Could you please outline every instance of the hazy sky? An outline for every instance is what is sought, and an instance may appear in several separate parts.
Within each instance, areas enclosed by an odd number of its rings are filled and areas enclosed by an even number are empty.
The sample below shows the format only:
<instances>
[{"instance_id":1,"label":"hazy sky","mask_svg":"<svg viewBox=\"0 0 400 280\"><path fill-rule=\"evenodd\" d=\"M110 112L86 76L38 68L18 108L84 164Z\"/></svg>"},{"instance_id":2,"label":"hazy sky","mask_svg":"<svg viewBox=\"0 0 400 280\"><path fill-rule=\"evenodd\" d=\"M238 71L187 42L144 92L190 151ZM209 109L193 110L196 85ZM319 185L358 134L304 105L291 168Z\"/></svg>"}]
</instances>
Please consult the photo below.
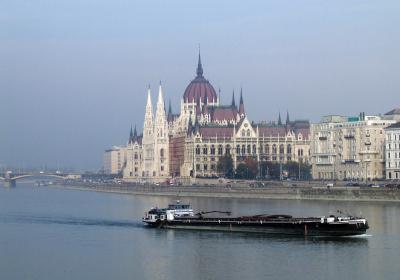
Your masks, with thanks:
<instances>
[{"instance_id":1,"label":"hazy sky","mask_svg":"<svg viewBox=\"0 0 400 280\"><path fill-rule=\"evenodd\" d=\"M216 88L221 88L223 102L230 102L232 90L238 91L243 86L245 104L250 120L276 120L279 110L284 116L288 108L292 118L318 120L321 115L332 114L384 113L399 105L400 87L400 1L353 1L349 0L321 1L282 0L270 1L172 1L38 0L32 1L0 0L0 165L25 166L67 166L94 170L101 169L103 150L113 145L126 143L132 123L142 128L147 84L152 86L155 101L158 81L162 80L166 98L172 100L174 110L178 111L180 99L188 83L194 78L199 42L201 46L204 75Z\"/></svg>"}]
</instances>

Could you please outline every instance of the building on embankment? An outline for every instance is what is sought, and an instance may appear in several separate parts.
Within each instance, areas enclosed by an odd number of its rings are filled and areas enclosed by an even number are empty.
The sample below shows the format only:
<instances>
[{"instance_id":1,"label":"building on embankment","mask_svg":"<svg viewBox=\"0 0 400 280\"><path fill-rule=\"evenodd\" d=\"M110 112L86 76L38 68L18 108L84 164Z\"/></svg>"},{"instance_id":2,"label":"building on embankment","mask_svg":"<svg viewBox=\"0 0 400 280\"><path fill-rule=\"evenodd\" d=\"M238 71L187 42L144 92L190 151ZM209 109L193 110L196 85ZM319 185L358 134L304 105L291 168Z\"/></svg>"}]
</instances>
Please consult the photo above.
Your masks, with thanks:
<instances>
[{"instance_id":1,"label":"building on embankment","mask_svg":"<svg viewBox=\"0 0 400 280\"><path fill-rule=\"evenodd\" d=\"M311 152L312 174L313 179L336 180L372 180L385 178L385 128L397 121L381 116L370 116L360 113L358 117L329 116L323 117L320 123L311 124Z\"/></svg>"},{"instance_id":2,"label":"building on embankment","mask_svg":"<svg viewBox=\"0 0 400 280\"><path fill-rule=\"evenodd\" d=\"M385 166L386 172L386 179L395 180L400 180L400 122L398 122L389 126L385 128L386 138L386 142L385 146L386 150L385 152L386 156Z\"/></svg>"},{"instance_id":3,"label":"building on embankment","mask_svg":"<svg viewBox=\"0 0 400 280\"><path fill-rule=\"evenodd\" d=\"M244 96L241 88L239 104L236 103L234 91L230 104L222 105L220 96L209 81L203 76L203 67L199 53L195 78L189 84L184 91L180 104L180 113L174 114L169 103L168 112L165 108L163 88L159 84L157 101L155 111L153 107L150 87L147 93L147 101L142 135L137 135L136 128L130 135L128 143L124 148L125 154L125 162L120 166L124 179L128 181L148 181L155 182L177 177L187 179L199 177L215 177L221 175L217 164L224 155L231 155L234 169L243 162L250 158L258 162L286 163L292 161L308 162L310 145L309 132L310 126L309 121L291 121L288 112L284 123L281 119L280 113L277 122L266 122L256 123L250 120L245 109Z\"/></svg>"}]
</instances>

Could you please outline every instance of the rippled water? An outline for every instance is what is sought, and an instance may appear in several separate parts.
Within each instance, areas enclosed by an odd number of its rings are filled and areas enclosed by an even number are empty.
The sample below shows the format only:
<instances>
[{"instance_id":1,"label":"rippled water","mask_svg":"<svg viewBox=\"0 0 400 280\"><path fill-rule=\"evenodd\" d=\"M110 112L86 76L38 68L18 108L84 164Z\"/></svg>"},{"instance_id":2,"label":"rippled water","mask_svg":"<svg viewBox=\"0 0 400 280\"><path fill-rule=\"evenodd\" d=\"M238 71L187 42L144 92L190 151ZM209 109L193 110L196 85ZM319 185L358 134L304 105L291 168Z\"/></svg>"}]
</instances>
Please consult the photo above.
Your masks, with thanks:
<instances>
[{"instance_id":1,"label":"rippled water","mask_svg":"<svg viewBox=\"0 0 400 280\"><path fill-rule=\"evenodd\" d=\"M234 214L281 213L299 216L330 214L340 210L367 217L371 227L367 236L348 238L283 238L252 234L149 229L142 226L140 220L144 212L152 206L164 206L174 198L124 195L48 188L19 183L17 187L11 189L0 187L0 279L267 279L399 279L400 268L398 261L400 254L400 204L395 203L300 201L236 199L180 198L198 210L230 210Z\"/></svg>"}]
</instances>

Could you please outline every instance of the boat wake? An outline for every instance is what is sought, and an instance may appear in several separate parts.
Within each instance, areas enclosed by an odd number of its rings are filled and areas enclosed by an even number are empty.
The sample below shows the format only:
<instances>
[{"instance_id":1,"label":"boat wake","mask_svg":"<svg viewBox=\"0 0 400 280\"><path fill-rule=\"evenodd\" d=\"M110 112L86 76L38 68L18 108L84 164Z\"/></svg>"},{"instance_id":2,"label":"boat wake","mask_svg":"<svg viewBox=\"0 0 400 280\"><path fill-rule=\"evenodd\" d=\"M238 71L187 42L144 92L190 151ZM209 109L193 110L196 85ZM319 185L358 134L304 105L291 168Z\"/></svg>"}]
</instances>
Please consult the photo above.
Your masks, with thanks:
<instances>
[{"instance_id":1,"label":"boat wake","mask_svg":"<svg viewBox=\"0 0 400 280\"><path fill-rule=\"evenodd\" d=\"M69 225L78 226L91 226L114 227L124 227L137 228L142 227L142 224L137 222L133 222L126 220L111 220L91 218L70 217L56 216L44 216L22 215L15 215L0 219L6 222L15 223L24 223L47 224Z\"/></svg>"}]
</instances>

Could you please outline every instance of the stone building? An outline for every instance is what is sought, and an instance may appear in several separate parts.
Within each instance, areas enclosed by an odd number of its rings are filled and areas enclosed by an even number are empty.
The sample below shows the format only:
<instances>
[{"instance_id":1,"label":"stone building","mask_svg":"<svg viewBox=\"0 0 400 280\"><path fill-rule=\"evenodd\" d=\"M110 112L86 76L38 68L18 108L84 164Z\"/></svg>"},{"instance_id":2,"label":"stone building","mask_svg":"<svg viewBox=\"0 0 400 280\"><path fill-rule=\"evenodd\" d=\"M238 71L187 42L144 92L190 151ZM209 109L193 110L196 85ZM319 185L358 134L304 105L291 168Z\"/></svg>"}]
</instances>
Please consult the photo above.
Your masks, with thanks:
<instances>
[{"instance_id":1,"label":"stone building","mask_svg":"<svg viewBox=\"0 0 400 280\"><path fill-rule=\"evenodd\" d=\"M217 168L219 159L226 154L231 154L235 168L249 156L259 162L266 161L281 163L285 163L289 161L297 161L308 162L310 145L308 121L290 121L288 113L285 124L281 122L280 114L277 123L269 122L254 123L249 120L246 112L242 89L240 93L239 104L236 104L234 92L230 105L220 105L220 99L211 83L204 77L201 58L199 53L196 75L186 88L180 102L180 114L173 114L170 103L166 113L162 87L160 83L154 118L150 87L149 87L142 135L138 136L136 130L131 134L126 149L126 160L123 170L124 179L135 181L164 181L172 177L186 178L220 176Z\"/></svg>"},{"instance_id":2,"label":"stone building","mask_svg":"<svg viewBox=\"0 0 400 280\"><path fill-rule=\"evenodd\" d=\"M386 169L386 179L395 180L400 180L400 124L399 122L389 126L385 128L386 136L386 144L385 142L386 150L386 163L385 161Z\"/></svg>"},{"instance_id":3,"label":"stone building","mask_svg":"<svg viewBox=\"0 0 400 280\"><path fill-rule=\"evenodd\" d=\"M123 170L125 162L127 161L126 154L126 147L114 146L114 147L105 151L103 157L103 165L104 173L106 174L115 175L119 174Z\"/></svg>"},{"instance_id":4,"label":"stone building","mask_svg":"<svg viewBox=\"0 0 400 280\"><path fill-rule=\"evenodd\" d=\"M366 180L381 179L385 178L385 134L384 129L396 121L384 119L380 116L366 116L363 112L357 117L327 116L319 123L311 125L311 152L312 174L313 179L338 180L348 179L355 180Z\"/></svg>"}]
</instances>

